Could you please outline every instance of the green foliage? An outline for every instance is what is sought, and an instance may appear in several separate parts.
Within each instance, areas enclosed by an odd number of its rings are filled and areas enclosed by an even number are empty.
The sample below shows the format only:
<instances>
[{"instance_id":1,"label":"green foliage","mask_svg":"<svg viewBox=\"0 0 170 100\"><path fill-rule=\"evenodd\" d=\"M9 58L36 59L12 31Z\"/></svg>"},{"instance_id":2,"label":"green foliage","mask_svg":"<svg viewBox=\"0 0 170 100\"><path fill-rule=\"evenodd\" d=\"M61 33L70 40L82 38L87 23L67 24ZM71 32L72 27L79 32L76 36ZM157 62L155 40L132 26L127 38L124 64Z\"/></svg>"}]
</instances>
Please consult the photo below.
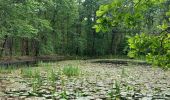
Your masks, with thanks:
<instances>
[{"instance_id":1,"label":"green foliage","mask_svg":"<svg viewBox=\"0 0 170 100\"><path fill-rule=\"evenodd\" d=\"M137 33L137 35L133 37L128 39L129 46L131 50L130 51L128 54L128 56L132 58L137 56L144 55L148 52L149 49L145 49L149 47L152 42L156 44L154 41L147 41L150 40L152 38L153 40L157 40L155 38L149 37L149 35L147 34L141 33L143 34L138 35Z\"/></svg>"},{"instance_id":2,"label":"green foliage","mask_svg":"<svg viewBox=\"0 0 170 100\"><path fill-rule=\"evenodd\" d=\"M80 69L77 67L71 66L73 65L67 65L69 66L64 66L63 70L63 74L69 77L73 76L77 76L80 75Z\"/></svg>"},{"instance_id":3,"label":"green foliage","mask_svg":"<svg viewBox=\"0 0 170 100\"><path fill-rule=\"evenodd\" d=\"M170 52L169 54L170 46L170 37L168 33L166 32L164 32L159 35L153 35L143 34L145 33L138 35L137 35L133 37L132 37L128 40L129 44L130 50L128 54L128 56L133 58L134 57L139 57L141 55L145 55L146 57L148 62L161 67L166 68L170 68L169 63L170 65Z\"/></svg>"},{"instance_id":4,"label":"green foliage","mask_svg":"<svg viewBox=\"0 0 170 100\"><path fill-rule=\"evenodd\" d=\"M67 100L68 98L65 88L61 93L60 95L62 99L66 99Z\"/></svg>"},{"instance_id":5,"label":"green foliage","mask_svg":"<svg viewBox=\"0 0 170 100\"><path fill-rule=\"evenodd\" d=\"M99 9L96 13L96 14L98 18L96 21L96 25L93 27L96 29L96 33L97 32L101 31L106 32L116 28L117 27L128 30L129 32L140 31L147 31L151 32L151 29L154 29L155 26L159 24L158 23L159 19L153 22L151 18L153 18L157 16L161 16L160 13L156 13L161 9L163 8L163 4L167 1L165 0L160 0L162 1L154 0L147 1L135 0L114 0L113 2L105 5L101 5ZM153 25L154 24L156 25Z\"/></svg>"},{"instance_id":6,"label":"green foliage","mask_svg":"<svg viewBox=\"0 0 170 100\"><path fill-rule=\"evenodd\" d=\"M156 27L164 20L168 21L169 11L169 0L104 0L18 0L1 0L0 5L0 51L0 55L5 56L30 56L49 55L53 54L68 55L78 55L85 56L83 55L93 56L110 55L115 54L115 55L127 53L122 50L127 46L125 39L126 35L132 35L143 32L144 33L156 33L160 31ZM95 33L94 27L97 31Z\"/></svg>"},{"instance_id":7,"label":"green foliage","mask_svg":"<svg viewBox=\"0 0 170 100\"><path fill-rule=\"evenodd\" d=\"M113 2L105 5L101 5L99 9L96 13L97 18L96 23L93 28L95 28L97 33L98 32L112 32L112 36L116 37L121 35L115 33L122 33L130 35L138 34L133 37L128 39L129 46L130 50L127 55L132 58L136 57L145 56L146 56L148 62L152 63L155 65L165 68L169 67L170 60L169 59L169 40L170 42L169 35L169 6L169 2L166 0L151 0L147 1L143 0L144 1L138 0L129 0L131 1L123 0L114 0ZM113 38L112 43L114 40L115 44L118 40ZM158 33L155 35L151 34L153 33ZM162 13L159 11L163 10L163 12ZM159 25L161 21L162 25ZM145 33L149 33L150 34L145 34Z\"/></svg>"}]
</instances>

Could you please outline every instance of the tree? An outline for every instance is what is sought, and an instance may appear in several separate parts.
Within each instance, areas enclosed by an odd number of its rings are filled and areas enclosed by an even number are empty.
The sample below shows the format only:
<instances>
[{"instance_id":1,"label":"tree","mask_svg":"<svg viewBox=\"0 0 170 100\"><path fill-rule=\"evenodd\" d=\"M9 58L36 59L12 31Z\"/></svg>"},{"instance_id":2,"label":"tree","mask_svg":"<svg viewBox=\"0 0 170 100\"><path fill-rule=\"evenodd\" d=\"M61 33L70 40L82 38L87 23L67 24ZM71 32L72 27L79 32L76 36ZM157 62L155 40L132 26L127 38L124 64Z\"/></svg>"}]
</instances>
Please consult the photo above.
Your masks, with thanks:
<instances>
[{"instance_id":1,"label":"tree","mask_svg":"<svg viewBox=\"0 0 170 100\"><path fill-rule=\"evenodd\" d=\"M38 36L42 30L50 29L50 26L48 21L44 19L39 18L40 9L42 9L42 4L33 0L22 1L8 0L2 0L0 3L2 3L1 10L1 18L3 19L1 25L1 37L4 38L4 42L2 47L1 54L2 55L4 49L5 49L4 47L8 38L13 38L20 39L21 41L21 50L22 55L29 55L29 42L31 39L36 40L40 39L38 37ZM11 46L13 45L12 43ZM11 48L13 47L8 47ZM11 50L10 52L12 52ZM4 12L5 11L7 12Z\"/></svg>"}]
</instances>

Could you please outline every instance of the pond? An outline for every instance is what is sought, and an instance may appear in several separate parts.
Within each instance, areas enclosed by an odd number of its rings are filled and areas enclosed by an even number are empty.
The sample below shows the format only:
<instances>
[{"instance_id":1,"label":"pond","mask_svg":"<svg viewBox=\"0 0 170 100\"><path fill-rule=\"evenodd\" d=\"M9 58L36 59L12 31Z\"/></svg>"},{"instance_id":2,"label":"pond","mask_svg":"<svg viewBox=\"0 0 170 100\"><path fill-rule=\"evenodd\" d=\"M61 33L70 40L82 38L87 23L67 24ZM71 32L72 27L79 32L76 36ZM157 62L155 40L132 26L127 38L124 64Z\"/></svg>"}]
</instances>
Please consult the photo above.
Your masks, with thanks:
<instances>
[{"instance_id":1,"label":"pond","mask_svg":"<svg viewBox=\"0 0 170 100\"><path fill-rule=\"evenodd\" d=\"M128 63L129 64L104 63L97 60L68 60L66 61L61 61L54 63L41 63L43 62L38 63L38 67L31 67L11 68L5 69L1 67L0 74L0 100L6 100L7 98L10 100L46 100L50 99L57 100L113 100L170 100L170 71L165 71L159 68L153 68L149 65L140 65Z\"/></svg>"}]
</instances>

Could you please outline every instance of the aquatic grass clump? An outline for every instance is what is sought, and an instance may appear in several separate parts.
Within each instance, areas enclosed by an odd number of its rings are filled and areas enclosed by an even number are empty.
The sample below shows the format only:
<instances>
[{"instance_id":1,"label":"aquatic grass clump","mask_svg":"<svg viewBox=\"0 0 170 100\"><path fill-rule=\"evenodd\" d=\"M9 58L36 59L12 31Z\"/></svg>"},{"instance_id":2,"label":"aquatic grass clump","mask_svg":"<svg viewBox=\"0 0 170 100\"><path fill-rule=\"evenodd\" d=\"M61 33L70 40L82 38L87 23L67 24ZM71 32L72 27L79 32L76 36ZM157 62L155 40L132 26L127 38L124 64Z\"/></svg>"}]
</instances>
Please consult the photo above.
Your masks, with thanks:
<instances>
[{"instance_id":1,"label":"aquatic grass clump","mask_svg":"<svg viewBox=\"0 0 170 100\"><path fill-rule=\"evenodd\" d=\"M47 73L48 77L47 75L48 81L50 81L51 85L54 86L55 86L56 79L57 81L59 78L58 72L53 71L55 70L52 70L48 71L48 75Z\"/></svg>"},{"instance_id":2,"label":"aquatic grass clump","mask_svg":"<svg viewBox=\"0 0 170 100\"><path fill-rule=\"evenodd\" d=\"M31 79L32 83L31 81L32 85L33 91L35 94L39 88L43 85L43 79L39 70L34 70L36 71L31 71L34 73L31 75L32 81Z\"/></svg>"},{"instance_id":3,"label":"aquatic grass clump","mask_svg":"<svg viewBox=\"0 0 170 100\"><path fill-rule=\"evenodd\" d=\"M64 66L63 70L63 74L69 77L73 76L77 76L80 75L80 69L77 67L70 65L66 65L68 66Z\"/></svg>"},{"instance_id":4,"label":"aquatic grass clump","mask_svg":"<svg viewBox=\"0 0 170 100\"><path fill-rule=\"evenodd\" d=\"M120 100L121 96L121 90L120 83L116 80L114 84L113 85L113 86L108 94L109 95L111 99L116 100Z\"/></svg>"},{"instance_id":5,"label":"aquatic grass clump","mask_svg":"<svg viewBox=\"0 0 170 100\"><path fill-rule=\"evenodd\" d=\"M8 74L12 73L17 70L17 67L13 66L0 66L0 73L4 74Z\"/></svg>"},{"instance_id":6,"label":"aquatic grass clump","mask_svg":"<svg viewBox=\"0 0 170 100\"><path fill-rule=\"evenodd\" d=\"M35 78L40 78L41 76L41 74L39 70L34 70L36 71L33 71L32 77Z\"/></svg>"},{"instance_id":7,"label":"aquatic grass clump","mask_svg":"<svg viewBox=\"0 0 170 100\"><path fill-rule=\"evenodd\" d=\"M21 73L24 78L40 78L41 76L41 74L39 70L37 69L33 70L33 69L29 67L27 68L23 68L21 69Z\"/></svg>"},{"instance_id":8,"label":"aquatic grass clump","mask_svg":"<svg viewBox=\"0 0 170 100\"><path fill-rule=\"evenodd\" d=\"M31 68L22 68L21 71L22 76L26 78L32 78L33 74L33 72Z\"/></svg>"},{"instance_id":9,"label":"aquatic grass clump","mask_svg":"<svg viewBox=\"0 0 170 100\"><path fill-rule=\"evenodd\" d=\"M48 63L41 61L39 62L38 63L38 67L50 67L54 64L53 63L49 62Z\"/></svg>"},{"instance_id":10,"label":"aquatic grass clump","mask_svg":"<svg viewBox=\"0 0 170 100\"><path fill-rule=\"evenodd\" d=\"M1 67L0 68L0 73L4 74L5 73L11 73L11 70L7 68Z\"/></svg>"},{"instance_id":11,"label":"aquatic grass clump","mask_svg":"<svg viewBox=\"0 0 170 100\"><path fill-rule=\"evenodd\" d=\"M125 68L122 68L121 73L121 78L125 78L129 76L128 75L127 72Z\"/></svg>"}]
</instances>

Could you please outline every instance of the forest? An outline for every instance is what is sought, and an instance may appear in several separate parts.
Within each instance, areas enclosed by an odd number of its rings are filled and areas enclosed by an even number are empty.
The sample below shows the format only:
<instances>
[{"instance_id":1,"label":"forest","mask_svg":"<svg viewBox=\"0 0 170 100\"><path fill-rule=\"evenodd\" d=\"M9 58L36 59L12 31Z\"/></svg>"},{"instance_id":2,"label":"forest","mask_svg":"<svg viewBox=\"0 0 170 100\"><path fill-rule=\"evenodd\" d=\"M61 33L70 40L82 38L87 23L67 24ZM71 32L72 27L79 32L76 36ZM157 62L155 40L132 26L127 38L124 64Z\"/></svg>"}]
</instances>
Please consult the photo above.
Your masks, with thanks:
<instances>
[{"instance_id":1,"label":"forest","mask_svg":"<svg viewBox=\"0 0 170 100\"><path fill-rule=\"evenodd\" d=\"M0 0L0 100L83 100L170 100L170 17L170 0Z\"/></svg>"}]
</instances>

